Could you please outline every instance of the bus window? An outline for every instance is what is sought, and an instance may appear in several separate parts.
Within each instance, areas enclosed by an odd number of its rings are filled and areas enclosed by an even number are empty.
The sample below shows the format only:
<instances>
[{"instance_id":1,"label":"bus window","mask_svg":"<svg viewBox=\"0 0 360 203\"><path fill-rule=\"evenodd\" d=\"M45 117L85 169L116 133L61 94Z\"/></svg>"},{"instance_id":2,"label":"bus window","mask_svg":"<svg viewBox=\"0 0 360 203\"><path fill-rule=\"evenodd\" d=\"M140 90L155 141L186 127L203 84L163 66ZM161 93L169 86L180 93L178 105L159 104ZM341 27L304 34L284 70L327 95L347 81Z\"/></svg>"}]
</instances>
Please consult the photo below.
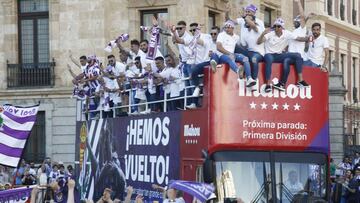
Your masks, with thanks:
<instances>
[{"instance_id":1,"label":"bus window","mask_svg":"<svg viewBox=\"0 0 360 203\"><path fill-rule=\"evenodd\" d=\"M275 162L276 180L276 186L277 198L282 200L281 202L285 203L296 202L300 202L304 199L320 199L325 198L326 192L326 182L325 165L316 164L310 163L297 163Z\"/></svg>"},{"instance_id":2,"label":"bus window","mask_svg":"<svg viewBox=\"0 0 360 203\"><path fill-rule=\"evenodd\" d=\"M216 179L218 202L226 202L230 200L235 200L241 198L245 202L268 202L270 194L270 183L269 179L270 175L270 162L245 162L223 161L220 162L216 162Z\"/></svg>"}]
</instances>

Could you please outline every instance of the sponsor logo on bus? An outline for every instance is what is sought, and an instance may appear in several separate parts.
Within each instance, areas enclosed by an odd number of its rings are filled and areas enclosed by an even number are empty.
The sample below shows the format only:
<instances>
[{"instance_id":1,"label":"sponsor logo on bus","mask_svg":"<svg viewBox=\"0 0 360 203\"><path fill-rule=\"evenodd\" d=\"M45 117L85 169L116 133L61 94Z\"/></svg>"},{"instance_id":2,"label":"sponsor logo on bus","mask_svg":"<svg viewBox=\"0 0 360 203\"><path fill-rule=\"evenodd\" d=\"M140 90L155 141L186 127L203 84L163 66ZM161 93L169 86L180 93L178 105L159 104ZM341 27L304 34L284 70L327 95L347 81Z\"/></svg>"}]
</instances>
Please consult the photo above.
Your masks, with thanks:
<instances>
[{"instance_id":1,"label":"sponsor logo on bus","mask_svg":"<svg viewBox=\"0 0 360 203\"><path fill-rule=\"evenodd\" d=\"M274 89L271 90L271 92L265 92L266 83L259 86L259 82L257 82L256 89L256 91L252 91L251 88L247 88L246 85L246 81L244 80L240 80L239 78L239 96L256 97L260 97L277 98L287 98L294 99L298 98L303 99L312 99L312 97L311 86L307 87L304 87L300 88L293 84L288 84L285 90L286 91L281 91ZM279 81L275 77L272 81L274 85L275 84Z\"/></svg>"},{"instance_id":2,"label":"sponsor logo on bus","mask_svg":"<svg viewBox=\"0 0 360 203\"><path fill-rule=\"evenodd\" d=\"M201 128L199 127L194 127L193 123L188 125L184 125L184 131L185 143L188 144L196 144L198 143L198 139L200 136L201 132Z\"/></svg>"}]
</instances>

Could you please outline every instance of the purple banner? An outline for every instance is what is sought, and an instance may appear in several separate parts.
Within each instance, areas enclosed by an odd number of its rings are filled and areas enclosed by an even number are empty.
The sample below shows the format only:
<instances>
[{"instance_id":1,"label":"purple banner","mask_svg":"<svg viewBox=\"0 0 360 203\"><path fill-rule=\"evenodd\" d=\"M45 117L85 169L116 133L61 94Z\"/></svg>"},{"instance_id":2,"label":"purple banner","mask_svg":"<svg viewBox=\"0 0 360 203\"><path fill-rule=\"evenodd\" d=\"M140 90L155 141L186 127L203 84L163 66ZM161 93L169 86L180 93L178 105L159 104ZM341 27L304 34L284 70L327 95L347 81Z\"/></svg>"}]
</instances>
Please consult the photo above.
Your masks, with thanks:
<instances>
[{"instance_id":1,"label":"purple banner","mask_svg":"<svg viewBox=\"0 0 360 203\"><path fill-rule=\"evenodd\" d=\"M25 187L24 188L10 189L11 190L0 191L0 203L4 202L17 201L26 201L30 196L32 189L33 188L29 188Z\"/></svg>"},{"instance_id":2,"label":"purple banner","mask_svg":"<svg viewBox=\"0 0 360 203\"><path fill-rule=\"evenodd\" d=\"M155 200L162 201L162 193L152 189L152 184L157 184L165 187L171 179L178 179L180 164L179 155L180 151L179 147L180 133L180 112L171 112L142 116L122 117L118 118L94 120L88 123L87 128L86 143L82 142L81 134L83 123L78 123L78 137L77 141L78 159L81 164L79 168L79 185L83 199L88 198L97 201L101 196L105 188L112 188L114 198L123 199L125 195L125 190L126 186L132 186L134 189L134 197L138 194L144 195L144 202L151 202Z\"/></svg>"},{"instance_id":3,"label":"purple banner","mask_svg":"<svg viewBox=\"0 0 360 203\"><path fill-rule=\"evenodd\" d=\"M174 180L170 182L169 188L173 188L187 193L191 195L197 199L202 202L204 202L209 199L212 195L215 189L214 186L213 186L209 184L196 182L190 181Z\"/></svg>"}]
</instances>

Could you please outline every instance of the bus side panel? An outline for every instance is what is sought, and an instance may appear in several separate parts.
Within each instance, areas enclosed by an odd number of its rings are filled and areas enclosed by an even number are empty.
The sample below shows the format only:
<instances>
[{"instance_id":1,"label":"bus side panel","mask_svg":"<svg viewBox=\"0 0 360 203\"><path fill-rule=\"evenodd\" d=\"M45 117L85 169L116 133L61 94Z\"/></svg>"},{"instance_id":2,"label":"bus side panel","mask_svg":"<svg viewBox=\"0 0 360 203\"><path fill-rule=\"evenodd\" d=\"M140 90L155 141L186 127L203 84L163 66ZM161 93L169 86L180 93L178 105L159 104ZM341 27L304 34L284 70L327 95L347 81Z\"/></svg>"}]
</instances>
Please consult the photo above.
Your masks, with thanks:
<instances>
[{"instance_id":1,"label":"bus side panel","mask_svg":"<svg viewBox=\"0 0 360 203\"><path fill-rule=\"evenodd\" d=\"M269 93L265 92L264 68L263 64L260 64L259 75L259 81L254 92L246 86L245 80L238 80L237 75L226 67L221 68L214 74L210 74L210 78L209 85L211 86L209 95L210 99L210 119L211 145L232 145L243 149L266 150L317 151L328 153L329 149L328 106L328 74L321 71L317 68L312 68L304 67L303 72L304 79L309 83L310 87L296 87L297 75L292 65L285 91L281 91L274 89ZM272 76L271 80L274 85L280 80L282 72L282 66L278 64L272 65Z\"/></svg>"}]
</instances>

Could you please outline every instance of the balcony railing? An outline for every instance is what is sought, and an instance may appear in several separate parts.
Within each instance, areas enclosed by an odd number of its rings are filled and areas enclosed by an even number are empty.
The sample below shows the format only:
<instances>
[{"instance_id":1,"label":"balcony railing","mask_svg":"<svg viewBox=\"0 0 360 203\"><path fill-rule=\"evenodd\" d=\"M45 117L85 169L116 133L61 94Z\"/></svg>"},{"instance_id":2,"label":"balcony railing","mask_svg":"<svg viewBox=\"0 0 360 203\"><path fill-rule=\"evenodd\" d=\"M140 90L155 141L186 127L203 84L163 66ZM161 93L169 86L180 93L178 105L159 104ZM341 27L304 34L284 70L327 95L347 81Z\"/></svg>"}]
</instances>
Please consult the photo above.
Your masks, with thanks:
<instances>
[{"instance_id":1,"label":"balcony railing","mask_svg":"<svg viewBox=\"0 0 360 203\"><path fill-rule=\"evenodd\" d=\"M7 88L15 88L22 87L20 88L43 87L50 87L54 86L54 81L55 77L54 73L55 61L53 60L52 62L44 63L40 63L34 64L36 63L16 64L9 64L7 61Z\"/></svg>"}]
</instances>

